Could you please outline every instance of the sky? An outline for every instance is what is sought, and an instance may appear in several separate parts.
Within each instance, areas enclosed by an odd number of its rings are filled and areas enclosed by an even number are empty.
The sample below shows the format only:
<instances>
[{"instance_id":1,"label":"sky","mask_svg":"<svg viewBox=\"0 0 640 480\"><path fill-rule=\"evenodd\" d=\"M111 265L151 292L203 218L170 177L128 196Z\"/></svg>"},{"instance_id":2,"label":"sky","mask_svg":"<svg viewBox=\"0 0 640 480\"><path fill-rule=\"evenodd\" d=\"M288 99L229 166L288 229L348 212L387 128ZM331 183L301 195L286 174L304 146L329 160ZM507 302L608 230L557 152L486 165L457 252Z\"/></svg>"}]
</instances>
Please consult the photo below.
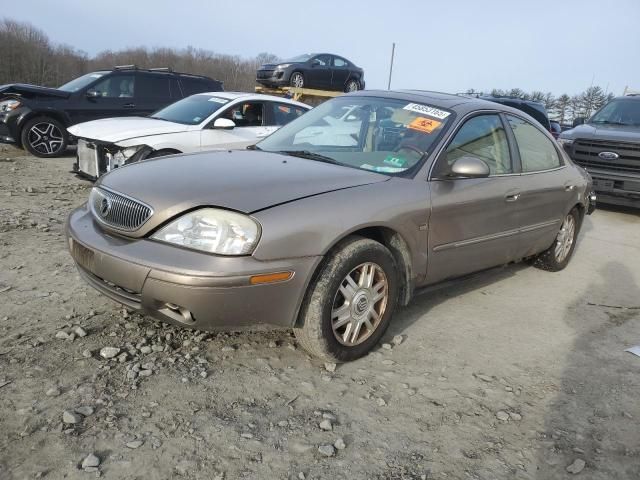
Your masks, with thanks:
<instances>
[{"instance_id":1,"label":"sky","mask_svg":"<svg viewBox=\"0 0 640 480\"><path fill-rule=\"evenodd\" d=\"M367 88L387 88L391 43L397 43L391 88L412 88L456 93L472 89L488 92L493 88L550 91L557 95L579 93L593 84L620 95L626 86L640 91L640 0L412 0L340 0L283 0L268 2L261 0L210 1L200 0L110 0L106 2L87 0L0 0L0 16L29 22L46 32L53 42L64 43L93 55L102 50L140 46L181 48L189 46L250 58L262 52L269 52L285 58L304 53L324 51L342 55L364 68Z\"/></svg>"}]
</instances>

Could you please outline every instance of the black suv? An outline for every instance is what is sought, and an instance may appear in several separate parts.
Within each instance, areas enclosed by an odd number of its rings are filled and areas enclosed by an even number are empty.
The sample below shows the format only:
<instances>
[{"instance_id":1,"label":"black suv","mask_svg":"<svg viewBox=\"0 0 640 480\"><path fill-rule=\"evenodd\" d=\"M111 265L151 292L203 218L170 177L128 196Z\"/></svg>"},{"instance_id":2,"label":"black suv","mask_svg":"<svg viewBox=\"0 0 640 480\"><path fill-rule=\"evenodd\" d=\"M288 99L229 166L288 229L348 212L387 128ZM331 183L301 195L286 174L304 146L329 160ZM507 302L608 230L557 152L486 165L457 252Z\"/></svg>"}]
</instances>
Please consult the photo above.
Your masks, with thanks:
<instances>
[{"instance_id":1,"label":"black suv","mask_svg":"<svg viewBox=\"0 0 640 480\"><path fill-rule=\"evenodd\" d=\"M12 84L0 86L0 142L13 143L28 150L32 154L39 157L53 157L64 152L70 140L66 128L74 124L102 118L122 116L145 116L173 102L196 93L222 91L222 83L207 77L174 72L167 68L143 69L131 65L116 67L110 71L98 71L81 76L57 88L51 88L22 84Z\"/></svg>"},{"instance_id":2,"label":"black suv","mask_svg":"<svg viewBox=\"0 0 640 480\"><path fill-rule=\"evenodd\" d=\"M583 166L592 176L594 189L598 197L598 202L640 208L640 96L635 95L615 98L608 103L587 120L581 117L575 119L573 128L560 134L558 141L577 164Z\"/></svg>"},{"instance_id":3,"label":"black suv","mask_svg":"<svg viewBox=\"0 0 640 480\"><path fill-rule=\"evenodd\" d=\"M553 134L554 133L545 106L539 102L517 98L508 97L486 96L479 96L478 98L506 105L520 110L528 114L539 122L545 129Z\"/></svg>"}]
</instances>

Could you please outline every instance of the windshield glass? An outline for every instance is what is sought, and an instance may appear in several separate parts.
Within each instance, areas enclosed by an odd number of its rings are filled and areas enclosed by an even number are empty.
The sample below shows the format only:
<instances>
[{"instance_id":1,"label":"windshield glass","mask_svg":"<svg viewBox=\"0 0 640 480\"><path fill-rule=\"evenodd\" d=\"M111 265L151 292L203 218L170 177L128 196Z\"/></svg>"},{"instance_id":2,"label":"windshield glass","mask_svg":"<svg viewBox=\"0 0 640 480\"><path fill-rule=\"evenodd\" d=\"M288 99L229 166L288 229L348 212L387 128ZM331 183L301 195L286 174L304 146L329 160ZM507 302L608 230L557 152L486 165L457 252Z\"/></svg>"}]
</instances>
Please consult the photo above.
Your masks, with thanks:
<instances>
[{"instance_id":1,"label":"windshield glass","mask_svg":"<svg viewBox=\"0 0 640 480\"><path fill-rule=\"evenodd\" d=\"M84 75L64 84L57 89L68 92L75 92L80 90L84 88L96 80L104 76L106 72L95 72Z\"/></svg>"},{"instance_id":2,"label":"windshield glass","mask_svg":"<svg viewBox=\"0 0 640 480\"><path fill-rule=\"evenodd\" d=\"M606 105L591 118L590 123L601 124L628 125L631 126L640 126L640 101L632 99L620 99L613 100Z\"/></svg>"},{"instance_id":3,"label":"windshield glass","mask_svg":"<svg viewBox=\"0 0 640 480\"><path fill-rule=\"evenodd\" d=\"M195 125L202 122L215 112L224 106L229 100L224 98L208 95L198 94L186 98L176 102L154 113L151 118L159 119L182 124L191 125Z\"/></svg>"},{"instance_id":4,"label":"windshield glass","mask_svg":"<svg viewBox=\"0 0 640 480\"><path fill-rule=\"evenodd\" d=\"M307 62L306 61L310 59L312 55L310 54L303 54L288 59L283 62L284 63Z\"/></svg>"},{"instance_id":5,"label":"windshield glass","mask_svg":"<svg viewBox=\"0 0 640 480\"><path fill-rule=\"evenodd\" d=\"M327 101L280 129L258 144L259 149L272 152L279 152L356 168L390 174L398 174L406 171L418 164L424 155L429 152L435 141L446 128L452 116L451 112L438 107L401 100L370 97L355 97L345 96Z\"/></svg>"}]
</instances>

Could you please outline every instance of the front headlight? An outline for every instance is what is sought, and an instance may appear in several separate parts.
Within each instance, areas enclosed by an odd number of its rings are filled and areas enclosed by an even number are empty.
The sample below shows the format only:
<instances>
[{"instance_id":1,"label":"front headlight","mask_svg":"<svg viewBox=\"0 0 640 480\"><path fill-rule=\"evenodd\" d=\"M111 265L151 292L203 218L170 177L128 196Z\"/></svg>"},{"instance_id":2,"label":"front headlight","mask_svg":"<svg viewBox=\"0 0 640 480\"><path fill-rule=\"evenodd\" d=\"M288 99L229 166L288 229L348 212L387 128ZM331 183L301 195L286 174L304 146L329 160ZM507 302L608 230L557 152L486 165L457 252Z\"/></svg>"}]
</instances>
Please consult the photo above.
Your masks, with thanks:
<instances>
[{"instance_id":1,"label":"front headlight","mask_svg":"<svg viewBox=\"0 0 640 480\"><path fill-rule=\"evenodd\" d=\"M130 158L140 150L143 146L135 146L131 147L128 147L117 151L113 156L114 161L119 162L124 162Z\"/></svg>"},{"instance_id":2,"label":"front headlight","mask_svg":"<svg viewBox=\"0 0 640 480\"><path fill-rule=\"evenodd\" d=\"M226 255L246 255L251 254L259 239L260 233L260 227L258 223L246 215L226 210L213 208L202 208L183 215L155 233L152 238L161 241L205 252Z\"/></svg>"},{"instance_id":3,"label":"front headlight","mask_svg":"<svg viewBox=\"0 0 640 480\"><path fill-rule=\"evenodd\" d=\"M21 105L20 101L16 100L6 100L1 102L0 103L0 112L7 112L13 110L17 108Z\"/></svg>"},{"instance_id":4,"label":"front headlight","mask_svg":"<svg viewBox=\"0 0 640 480\"><path fill-rule=\"evenodd\" d=\"M280 64L275 68L280 69L284 69L290 66L292 64Z\"/></svg>"},{"instance_id":5,"label":"front headlight","mask_svg":"<svg viewBox=\"0 0 640 480\"><path fill-rule=\"evenodd\" d=\"M567 148L571 147L574 142L574 140L573 139L565 138L560 138L560 136L557 140L557 141L562 147L566 147Z\"/></svg>"}]
</instances>

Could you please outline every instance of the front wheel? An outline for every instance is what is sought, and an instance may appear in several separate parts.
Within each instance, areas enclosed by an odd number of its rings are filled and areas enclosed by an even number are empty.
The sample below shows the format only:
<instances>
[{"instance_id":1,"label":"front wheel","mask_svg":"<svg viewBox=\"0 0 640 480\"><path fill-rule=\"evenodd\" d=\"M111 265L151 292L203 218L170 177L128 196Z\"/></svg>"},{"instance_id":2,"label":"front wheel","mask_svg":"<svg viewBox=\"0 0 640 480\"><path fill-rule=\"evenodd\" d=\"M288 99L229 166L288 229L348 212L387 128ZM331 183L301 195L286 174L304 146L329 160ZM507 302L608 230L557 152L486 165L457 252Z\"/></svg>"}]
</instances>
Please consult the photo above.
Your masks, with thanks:
<instances>
[{"instance_id":1,"label":"front wheel","mask_svg":"<svg viewBox=\"0 0 640 480\"><path fill-rule=\"evenodd\" d=\"M560 271L566 267L574 251L578 234L580 217L578 210L574 207L564 219L560 229L552 245L546 250L538 255L534 260L533 265L538 268L549 271Z\"/></svg>"},{"instance_id":2,"label":"front wheel","mask_svg":"<svg viewBox=\"0 0 640 480\"><path fill-rule=\"evenodd\" d=\"M27 121L22 130L21 135L21 143L29 152L35 156L43 158L55 157L65 152L68 142L68 135L64 126L58 121L49 117L38 117Z\"/></svg>"},{"instance_id":3,"label":"front wheel","mask_svg":"<svg viewBox=\"0 0 640 480\"><path fill-rule=\"evenodd\" d=\"M344 362L354 360L364 355L378 343L388 326L397 302L398 292L398 276L395 261L388 249L378 242L369 239L353 236L342 242L322 267L315 281L310 285L301 312L301 326L294 329L294 333L302 346L311 354L324 360L334 362Z\"/></svg>"},{"instance_id":4,"label":"front wheel","mask_svg":"<svg viewBox=\"0 0 640 480\"><path fill-rule=\"evenodd\" d=\"M290 85L293 87L299 88L303 88L305 83L304 76L301 72L294 72L291 76L290 81Z\"/></svg>"}]
</instances>

